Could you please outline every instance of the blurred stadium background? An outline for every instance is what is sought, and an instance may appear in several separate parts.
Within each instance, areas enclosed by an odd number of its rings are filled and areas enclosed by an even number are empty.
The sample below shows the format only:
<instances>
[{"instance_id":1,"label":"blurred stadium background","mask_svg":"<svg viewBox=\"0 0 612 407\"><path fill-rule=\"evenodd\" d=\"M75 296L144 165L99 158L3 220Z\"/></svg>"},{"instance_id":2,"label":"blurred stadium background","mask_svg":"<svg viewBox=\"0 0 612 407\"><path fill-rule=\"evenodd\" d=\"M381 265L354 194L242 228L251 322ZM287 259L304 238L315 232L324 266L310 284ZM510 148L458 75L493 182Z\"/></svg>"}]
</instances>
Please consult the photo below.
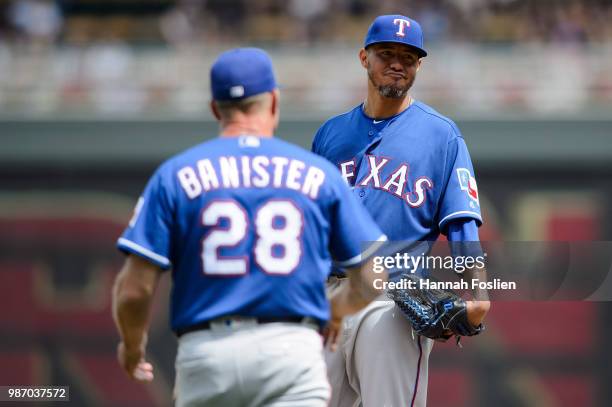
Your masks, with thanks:
<instances>
[{"instance_id":1,"label":"blurred stadium background","mask_svg":"<svg viewBox=\"0 0 612 407\"><path fill-rule=\"evenodd\" d=\"M217 127L208 111L208 68L218 52L233 46L258 45L272 53L282 87L282 123L278 136L308 148L315 130L328 116L345 111L365 98L365 77L356 56L369 22L378 14L399 12L418 19L425 29L428 55L416 82L414 95L457 121L474 158L486 222L482 239L604 241L612 239L612 0L89 0L1 0L0 13L0 385L70 385L73 404L93 406L133 406L168 405L171 399L175 342L167 327L167 277L153 318L150 351L158 372L154 385L140 386L126 380L115 361L116 336L110 315L110 286L122 260L113 247L149 174L164 158L193 144L216 135ZM429 406L609 406L612 402L612 351L608 344L612 311L609 302L522 303L495 303L486 336L467 342L462 351L449 344L437 345L431 360Z\"/></svg>"}]
</instances>

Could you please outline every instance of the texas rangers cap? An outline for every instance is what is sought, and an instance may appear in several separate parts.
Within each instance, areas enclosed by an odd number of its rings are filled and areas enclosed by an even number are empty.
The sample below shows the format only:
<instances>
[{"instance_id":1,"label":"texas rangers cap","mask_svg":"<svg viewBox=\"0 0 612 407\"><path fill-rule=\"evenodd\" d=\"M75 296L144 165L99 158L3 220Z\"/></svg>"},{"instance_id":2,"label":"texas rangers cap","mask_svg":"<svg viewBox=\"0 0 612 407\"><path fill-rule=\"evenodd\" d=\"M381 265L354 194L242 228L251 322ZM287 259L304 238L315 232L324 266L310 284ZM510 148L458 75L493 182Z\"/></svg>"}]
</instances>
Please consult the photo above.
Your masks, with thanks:
<instances>
[{"instance_id":1,"label":"texas rangers cap","mask_svg":"<svg viewBox=\"0 0 612 407\"><path fill-rule=\"evenodd\" d=\"M423 33L420 24L414 20L402 15L384 15L376 18L369 28L364 41L364 48L377 43L389 42L405 44L415 49L420 57L425 57L427 54L423 47Z\"/></svg>"},{"instance_id":2,"label":"texas rangers cap","mask_svg":"<svg viewBox=\"0 0 612 407\"><path fill-rule=\"evenodd\" d=\"M258 94L274 90L277 86L270 58L266 52L258 48L237 48L221 53L210 69L210 79L212 95L214 100L225 101L238 100Z\"/></svg>"}]
</instances>

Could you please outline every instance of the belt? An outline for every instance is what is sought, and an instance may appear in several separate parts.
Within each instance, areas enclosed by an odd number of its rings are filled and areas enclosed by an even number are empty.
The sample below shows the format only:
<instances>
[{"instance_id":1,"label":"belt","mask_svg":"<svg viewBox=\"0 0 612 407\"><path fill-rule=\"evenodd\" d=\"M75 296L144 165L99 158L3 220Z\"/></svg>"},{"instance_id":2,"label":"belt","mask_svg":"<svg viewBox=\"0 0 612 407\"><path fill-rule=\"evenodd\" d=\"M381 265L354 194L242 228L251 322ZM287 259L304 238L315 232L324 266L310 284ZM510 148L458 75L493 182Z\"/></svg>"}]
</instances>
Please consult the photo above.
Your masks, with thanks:
<instances>
[{"instance_id":1,"label":"belt","mask_svg":"<svg viewBox=\"0 0 612 407\"><path fill-rule=\"evenodd\" d=\"M185 327L177 329L176 334L178 337L195 331L212 329L210 328L214 325L223 325L230 327L234 325L238 325L242 322L252 322L256 324L279 323L291 323L316 325L321 329L325 324L325 323L311 317L233 317L222 317L217 319L201 322Z\"/></svg>"}]
</instances>

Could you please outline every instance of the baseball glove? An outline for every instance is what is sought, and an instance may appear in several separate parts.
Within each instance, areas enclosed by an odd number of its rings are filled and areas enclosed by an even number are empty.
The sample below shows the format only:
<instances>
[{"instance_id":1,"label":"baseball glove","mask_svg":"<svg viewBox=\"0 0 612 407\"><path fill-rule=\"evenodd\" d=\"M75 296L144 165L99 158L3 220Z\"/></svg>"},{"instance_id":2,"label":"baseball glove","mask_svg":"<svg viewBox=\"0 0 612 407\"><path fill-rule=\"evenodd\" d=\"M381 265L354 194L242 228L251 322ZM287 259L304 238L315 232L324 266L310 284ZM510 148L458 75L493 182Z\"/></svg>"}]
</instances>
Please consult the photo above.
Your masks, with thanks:
<instances>
[{"instance_id":1,"label":"baseball glove","mask_svg":"<svg viewBox=\"0 0 612 407\"><path fill-rule=\"evenodd\" d=\"M387 296L394 301L411 324L415 333L440 341L446 341L455 334L458 345L460 337L477 335L484 330L484 326L472 327L467 318L467 306L465 301L454 292L440 289L423 289L419 288L420 277L412 274L403 274L402 279L414 281L413 285L414 289L396 289L387 291Z\"/></svg>"}]
</instances>

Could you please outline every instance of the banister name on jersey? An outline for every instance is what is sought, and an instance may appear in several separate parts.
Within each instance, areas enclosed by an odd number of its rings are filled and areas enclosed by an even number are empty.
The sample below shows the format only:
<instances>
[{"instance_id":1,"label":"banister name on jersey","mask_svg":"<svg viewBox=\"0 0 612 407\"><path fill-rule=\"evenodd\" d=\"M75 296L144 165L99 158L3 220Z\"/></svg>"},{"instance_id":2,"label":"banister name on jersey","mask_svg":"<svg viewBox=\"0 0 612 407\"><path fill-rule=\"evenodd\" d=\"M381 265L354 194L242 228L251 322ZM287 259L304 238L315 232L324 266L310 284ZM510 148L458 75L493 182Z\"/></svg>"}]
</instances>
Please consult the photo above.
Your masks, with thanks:
<instances>
[{"instance_id":1,"label":"banister name on jersey","mask_svg":"<svg viewBox=\"0 0 612 407\"><path fill-rule=\"evenodd\" d=\"M228 315L263 317L311 317L325 322L329 311L324 286L333 260L340 266L352 266L361 262L362 243L378 240L385 237L362 205L354 198L335 167L323 158L281 140L245 136L233 138L219 138L203 143L173 157L160 166L149 181L135 208L134 215L117 244L121 250L141 256L165 269L172 268L173 282L171 324L176 329Z\"/></svg>"},{"instance_id":2,"label":"banister name on jersey","mask_svg":"<svg viewBox=\"0 0 612 407\"><path fill-rule=\"evenodd\" d=\"M301 160L278 156L268 157L264 155L242 155L238 156L220 156L213 159L205 158L199 160L193 165L187 165L178 170L177 177L184 192L191 200L206 192L221 188L229 188L233 189L253 187L258 188L286 188L298 191L312 199L317 199L320 188L325 179L325 171L315 166L307 165Z\"/></svg>"},{"instance_id":3,"label":"banister name on jersey","mask_svg":"<svg viewBox=\"0 0 612 407\"><path fill-rule=\"evenodd\" d=\"M354 188L354 193L362 202L390 240L435 240L451 219L474 218L478 224L482 222L478 192L472 164L465 142L455 123L421 102L416 101L400 114L384 120L375 120L365 115L362 104L348 112L328 120L318 131L313 142L312 151L328 159L337 166L346 182Z\"/></svg>"}]
</instances>

